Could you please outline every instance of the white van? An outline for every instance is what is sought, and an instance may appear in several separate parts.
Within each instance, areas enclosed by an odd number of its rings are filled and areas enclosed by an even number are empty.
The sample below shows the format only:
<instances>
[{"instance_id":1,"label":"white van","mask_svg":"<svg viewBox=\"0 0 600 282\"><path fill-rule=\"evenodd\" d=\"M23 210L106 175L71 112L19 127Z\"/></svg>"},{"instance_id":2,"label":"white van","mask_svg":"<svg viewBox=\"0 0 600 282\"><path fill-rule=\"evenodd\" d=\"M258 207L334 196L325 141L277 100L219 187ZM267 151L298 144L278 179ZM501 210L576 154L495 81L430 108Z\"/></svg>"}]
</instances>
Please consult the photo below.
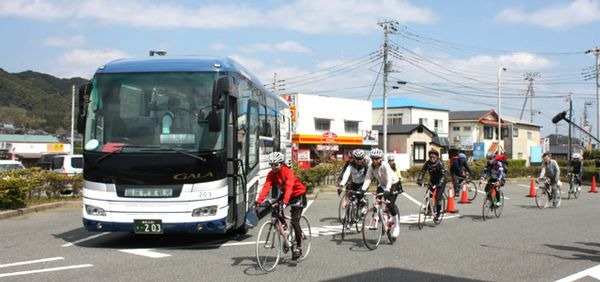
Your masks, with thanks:
<instances>
[{"instance_id":1,"label":"white van","mask_svg":"<svg viewBox=\"0 0 600 282\"><path fill-rule=\"evenodd\" d=\"M23 169L24 167L22 163L18 161L12 160L0 160L0 171L4 170Z\"/></svg>"},{"instance_id":2,"label":"white van","mask_svg":"<svg viewBox=\"0 0 600 282\"><path fill-rule=\"evenodd\" d=\"M72 175L78 174L83 172L83 156L79 154L80 155L58 155L53 158L51 165L50 170L61 173Z\"/></svg>"}]
</instances>

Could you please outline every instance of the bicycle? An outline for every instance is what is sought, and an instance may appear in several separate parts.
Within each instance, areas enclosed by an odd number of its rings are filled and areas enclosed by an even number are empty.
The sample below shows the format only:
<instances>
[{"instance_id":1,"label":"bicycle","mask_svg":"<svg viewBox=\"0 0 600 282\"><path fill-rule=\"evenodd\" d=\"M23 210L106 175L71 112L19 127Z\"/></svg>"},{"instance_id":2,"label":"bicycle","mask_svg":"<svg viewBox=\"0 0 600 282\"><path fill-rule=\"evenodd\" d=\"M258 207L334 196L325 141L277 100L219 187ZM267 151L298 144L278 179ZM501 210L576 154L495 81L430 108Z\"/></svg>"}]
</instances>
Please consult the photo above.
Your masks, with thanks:
<instances>
[{"instance_id":1,"label":"bicycle","mask_svg":"<svg viewBox=\"0 0 600 282\"><path fill-rule=\"evenodd\" d=\"M295 233L289 222L290 218L285 216L282 204L268 200L260 206L272 208L271 219L264 223L259 230L256 242L256 255L258 266L265 272L270 272L274 270L279 262L280 258L282 254L293 253L293 249L297 248L297 243L295 237ZM302 253L298 261L304 260L310 252L312 235L309 220L302 214L300 221L302 241L301 248Z\"/></svg>"},{"instance_id":2,"label":"bicycle","mask_svg":"<svg viewBox=\"0 0 600 282\"><path fill-rule=\"evenodd\" d=\"M483 203L482 212L483 220L491 218L491 211L493 210L496 217L500 217L502 213L504 205L504 195L499 182L497 181L493 183L493 184L490 190L486 192L486 196Z\"/></svg>"},{"instance_id":3,"label":"bicycle","mask_svg":"<svg viewBox=\"0 0 600 282\"><path fill-rule=\"evenodd\" d=\"M460 179L459 183L460 187L459 191L454 189L454 184L452 180L452 179L446 181L446 188L447 186L446 193L447 193L451 190L455 191L454 192L454 197L460 196L460 192L464 193L468 193L468 197L469 201L473 201L476 197L478 193L478 188L479 188L476 182L471 179L469 175L465 177Z\"/></svg>"},{"instance_id":4,"label":"bicycle","mask_svg":"<svg viewBox=\"0 0 600 282\"><path fill-rule=\"evenodd\" d=\"M383 199L383 193L368 193L375 197L372 208L368 209L366 214L364 216L362 226L362 233L363 241L368 249L374 250L379 246L383 234L386 233L391 245L396 240L392 236L392 231L394 227L394 223L392 221L392 217L387 206L390 202L389 200ZM397 191L392 193L397 194Z\"/></svg>"},{"instance_id":5,"label":"bicycle","mask_svg":"<svg viewBox=\"0 0 600 282\"><path fill-rule=\"evenodd\" d=\"M569 185L568 198L566 199L570 199L572 194L575 199L577 199L578 198L581 192L581 188L579 183L578 185L576 178L576 175L572 173L568 173Z\"/></svg>"},{"instance_id":6,"label":"bicycle","mask_svg":"<svg viewBox=\"0 0 600 282\"><path fill-rule=\"evenodd\" d=\"M364 214L362 209L368 207L368 201L365 200L365 196L359 203L358 196L364 193L361 191L355 191L351 190L348 192L349 196L349 200L342 218L342 233L341 235L342 241L345 237L346 229L350 229L352 225L355 225L356 232L360 232L362 228L359 225L361 221Z\"/></svg>"},{"instance_id":7,"label":"bicycle","mask_svg":"<svg viewBox=\"0 0 600 282\"><path fill-rule=\"evenodd\" d=\"M552 188L550 179L544 177L543 185L538 187L536 191L536 196L535 198L537 207L541 209L546 208L550 199L552 199ZM557 203L552 205L556 208L560 206L561 202L561 191L560 186L557 185ZM539 179L535 181L539 184Z\"/></svg>"},{"instance_id":8,"label":"bicycle","mask_svg":"<svg viewBox=\"0 0 600 282\"><path fill-rule=\"evenodd\" d=\"M351 191L350 186L350 184L347 184L344 189L344 190L343 194L339 195L341 196L339 205L338 214L338 218L341 223L342 221L342 217L343 215L349 200L349 191ZM337 186L340 188L343 186Z\"/></svg>"},{"instance_id":9,"label":"bicycle","mask_svg":"<svg viewBox=\"0 0 600 282\"><path fill-rule=\"evenodd\" d=\"M417 225L419 229L422 229L428 217L431 218L435 225L439 225L442 221L445 213L446 199L443 197L441 201L441 205L442 209L439 213L439 217L438 220L435 220L435 216L437 213L436 197L437 193L437 185L433 185L433 186L429 183L427 188L425 192L423 200L420 206L418 214L419 214Z\"/></svg>"}]
</instances>

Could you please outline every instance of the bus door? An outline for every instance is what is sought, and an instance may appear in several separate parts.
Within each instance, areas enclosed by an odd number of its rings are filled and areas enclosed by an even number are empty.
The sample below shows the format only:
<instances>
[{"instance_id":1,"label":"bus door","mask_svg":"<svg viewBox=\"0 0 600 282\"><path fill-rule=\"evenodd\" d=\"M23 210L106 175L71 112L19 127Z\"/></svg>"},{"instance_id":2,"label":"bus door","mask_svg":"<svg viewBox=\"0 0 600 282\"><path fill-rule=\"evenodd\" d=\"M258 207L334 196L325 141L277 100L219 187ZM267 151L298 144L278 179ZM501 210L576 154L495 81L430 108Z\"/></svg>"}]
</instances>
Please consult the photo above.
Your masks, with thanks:
<instances>
[{"instance_id":1,"label":"bus door","mask_svg":"<svg viewBox=\"0 0 600 282\"><path fill-rule=\"evenodd\" d=\"M226 130L227 142L226 146L227 158L227 169L229 193L228 204L229 202L228 221L234 229L241 231L245 231L245 216L247 209L247 205L246 176L242 159L238 147L242 145L238 139L239 131L244 129L238 128L237 99L232 96L227 96L226 117Z\"/></svg>"}]
</instances>

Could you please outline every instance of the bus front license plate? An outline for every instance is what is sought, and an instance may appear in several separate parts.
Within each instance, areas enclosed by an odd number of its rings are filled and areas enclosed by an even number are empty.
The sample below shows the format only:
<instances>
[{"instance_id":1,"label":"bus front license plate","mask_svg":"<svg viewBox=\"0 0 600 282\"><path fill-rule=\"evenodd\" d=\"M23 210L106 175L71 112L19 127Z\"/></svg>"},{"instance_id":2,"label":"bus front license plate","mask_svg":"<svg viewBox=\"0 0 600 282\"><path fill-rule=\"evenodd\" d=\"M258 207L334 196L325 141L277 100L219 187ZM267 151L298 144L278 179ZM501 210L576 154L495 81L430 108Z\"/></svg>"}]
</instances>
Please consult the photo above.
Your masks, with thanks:
<instances>
[{"instance_id":1,"label":"bus front license plate","mask_svg":"<svg viewBox=\"0 0 600 282\"><path fill-rule=\"evenodd\" d=\"M163 234L162 221L160 220L134 220L134 233L139 234Z\"/></svg>"}]
</instances>

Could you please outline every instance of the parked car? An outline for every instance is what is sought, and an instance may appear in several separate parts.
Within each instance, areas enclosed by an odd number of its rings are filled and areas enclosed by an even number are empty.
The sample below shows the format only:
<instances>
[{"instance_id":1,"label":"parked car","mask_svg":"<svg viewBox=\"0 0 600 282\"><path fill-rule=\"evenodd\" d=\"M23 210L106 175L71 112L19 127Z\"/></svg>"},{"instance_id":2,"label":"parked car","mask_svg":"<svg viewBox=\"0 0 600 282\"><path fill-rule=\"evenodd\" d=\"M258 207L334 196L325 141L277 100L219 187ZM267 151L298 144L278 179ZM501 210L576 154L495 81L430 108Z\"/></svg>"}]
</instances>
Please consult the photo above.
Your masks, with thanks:
<instances>
[{"instance_id":1,"label":"parked car","mask_svg":"<svg viewBox=\"0 0 600 282\"><path fill-rule=\"evenodd\" d=\"M0 160L0 171L18 169L23 169L25 168L21 162L13 160Z\"/></svg>"},{"instance_id":2,"label":"parked car","mask_svg":"<svg viewBox=\"0 0 600 282\"><path fill-rule=\"evenodd\" d=\"M66 153L50 153L46 154L43 154L39 160L38 161L37 166L38 166L43 169L49 170L51 168L52 160L55 156L64 155L66 155Z\"/></svg>"},{"instance_id":3,"label":"parked car","mask_svg":"<svg viewBox=\"0 0 600 282\"><path fill-rule=\"evenodd\" d=\"M83 172L83 156L79 154L80 155L61 155L55 156L52 160L51 166L50 170L61 173L64 173L70 175L74 175Z\"/></svg>"}]
</instances>

